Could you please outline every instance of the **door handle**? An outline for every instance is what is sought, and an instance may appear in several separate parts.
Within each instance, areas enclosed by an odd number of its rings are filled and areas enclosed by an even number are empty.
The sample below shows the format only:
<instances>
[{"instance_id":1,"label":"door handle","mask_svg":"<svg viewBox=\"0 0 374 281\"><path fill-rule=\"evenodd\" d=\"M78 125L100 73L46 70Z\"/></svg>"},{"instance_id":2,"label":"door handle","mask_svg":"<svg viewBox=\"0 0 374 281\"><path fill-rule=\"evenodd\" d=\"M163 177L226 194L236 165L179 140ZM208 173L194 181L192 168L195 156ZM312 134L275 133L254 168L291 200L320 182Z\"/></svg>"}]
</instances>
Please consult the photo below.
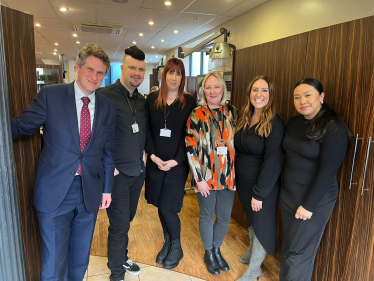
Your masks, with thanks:
<instances>
[{"instance_id":1,"label":"door handle","mask_svg":"<svg viewBox=\"0 0 374 281\"><path fill-rule=\"evenodd\" d=\"M353 156L351 172L350 180L349 189L351 189L352 185L357 185L357 183L353 183L352 180L353 182L353 175L355 163L356 154L357 150L357 144L359 139L361 140L362 138L357 137L360 135L356 134L355 141L354 155Z\"/></svg>"},{"instance_id":2,"label":"door handle","mask_svg":"<svg viewBox=\"0 0 374 281\"><path fill-rule=\"evenodd\" d=\"M361 191L361 196L363 195L364 191L370 190L368 189L364 189L365 185L365 183L367 168L368 161L370 150L371 144L372 140L371 142L371 137L369 137L369 139L367 149L365 165L363 180Z\"/></svg>"}]
</instances>

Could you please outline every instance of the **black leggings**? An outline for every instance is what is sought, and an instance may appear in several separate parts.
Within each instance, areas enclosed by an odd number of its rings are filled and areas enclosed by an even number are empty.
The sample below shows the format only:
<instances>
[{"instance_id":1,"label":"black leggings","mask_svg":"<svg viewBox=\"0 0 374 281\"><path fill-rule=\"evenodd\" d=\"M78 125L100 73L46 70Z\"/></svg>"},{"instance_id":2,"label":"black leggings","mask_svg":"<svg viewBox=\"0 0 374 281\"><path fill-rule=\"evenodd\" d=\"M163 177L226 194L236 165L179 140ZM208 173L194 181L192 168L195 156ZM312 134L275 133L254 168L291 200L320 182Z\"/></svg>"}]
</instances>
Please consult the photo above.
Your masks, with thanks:
<instances>
[{"instance_id":1,"label":"black leggings","mask_svg":"<svg viewBox=\"0 0 374 281\"><path fill-rule=\"evenodd\" d=\"M166 211L160 211L160 209L158 209L158 213L163 230L164 233L169 233L171 236L171 241L173 241L177 239L180 239L181 225L179 217L177 213L168 212Z\"/></svg>"}]
</instances>

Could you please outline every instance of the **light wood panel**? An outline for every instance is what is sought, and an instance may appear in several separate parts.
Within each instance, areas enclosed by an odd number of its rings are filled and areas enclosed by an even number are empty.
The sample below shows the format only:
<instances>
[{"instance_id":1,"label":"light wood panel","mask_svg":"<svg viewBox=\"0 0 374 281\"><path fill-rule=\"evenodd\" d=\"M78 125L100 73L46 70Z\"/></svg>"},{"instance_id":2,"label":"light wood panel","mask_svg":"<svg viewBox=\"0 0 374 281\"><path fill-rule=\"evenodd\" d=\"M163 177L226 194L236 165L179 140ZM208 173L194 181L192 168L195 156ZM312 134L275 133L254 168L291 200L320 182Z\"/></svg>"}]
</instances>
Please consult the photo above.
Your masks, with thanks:
<instances>
[{"instance_id":1,"label":"light wood panel","mask_svg":"<svg viewBox=\"0 0 374 281\"><path fill-rule=\"evenodd\" d=\"M11 9L1 6L3 30L6 65L10 112L10 117L18 117L36 95L36 69L33 18L33 16ZM41 142L39 132L29 137L23 137L13 142L14 148L15 166L17 177L17 182L22 233L27 277L29 281L39 280L41 263L41 244L36 211L33 205L33 198L36 172L41 149Z\"/></svg>"},{"instance_id":2,"label":"light wood panel","mask_svg":"<svg viewBox=\"0 0 374 281\"><path fill-rule=\"evenodd\" d=\"M203 261L204 249L200 238L199 229L199 208L196 195L194 191L187 191L185 196L182 210L180 214L181 222L181 234L182 246L184 253L184 257L181 261L179 266L173 270L200 278L204 280L220 280L225 281L238 279L244 272L247 266L238 261L241 255L245 253L249 245L248 231L233 219L231 220L229 230L221 247L223 256L226 258L231 268L230 272L223 272L218 276L214 276L208 273ZM163 242L163 238L162 229L158 218L157 209L152 205L148 205L144 197L144 189L141 194L137 213L134 220L131 224L129 235L129 257L135 261L155 266L160 266L155 263L155 258L158 252L162 248ZM91 254L106 256L107 252L106 243L107 239L108 219L104 210L100 209L94 235L94 241L91 250ZM263 273L260 280L265 281L274 281L279 280L279 256L272 256L268 255L262 267ZM189 184L185 186L188 188Z\"/></svg>"}]
</instances>

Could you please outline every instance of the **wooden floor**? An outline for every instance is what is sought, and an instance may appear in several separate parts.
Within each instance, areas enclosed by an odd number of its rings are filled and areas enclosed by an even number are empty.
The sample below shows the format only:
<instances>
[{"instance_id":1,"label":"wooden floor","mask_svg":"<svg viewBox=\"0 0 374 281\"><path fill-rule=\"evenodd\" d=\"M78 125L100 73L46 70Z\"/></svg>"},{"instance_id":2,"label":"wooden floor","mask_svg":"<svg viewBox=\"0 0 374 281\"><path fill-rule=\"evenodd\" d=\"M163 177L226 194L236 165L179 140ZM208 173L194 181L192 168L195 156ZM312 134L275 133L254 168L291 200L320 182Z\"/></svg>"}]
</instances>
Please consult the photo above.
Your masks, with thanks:
<instances>
[{"instance_id":1,"label":"wooden floor","mask_svg":"<svg viewBox=\"0 0 374 281\"><path fill-rule=\"evenodd\" d=\"M221 249L222 254L229 264L231 269L229 272L222 272L217 277L209 274L203 261L204 249L200 238L198 225L199 217L199 208L197 198L194 191L187 191L180 216L182 229L181 234L182 247L184 252L184 257L181 261L178 267L172 270L179 272L205 280L216 280L229 281L238 279L246 270L247 265L242 264L238 261L241 255L247 251L249 245L248 230L237 223L235 219L231 219L230 226ZM163 238L162 229L158 218L157 209L152 205L148 205L144 197L144 188L140 197L139 204L136 216L134 220L131 224L131 228L129 234L129 257L134 261L150 265L159 266L155 262L155 258L158 252L162 248L163 242ZM91 255L102 256L107 256L107 236L108 220L105 210L100 210L95 230L93 242L91 250ZM263 281L274 281L279 280L279 257L268 255L265 260L262 266L263 273L259 279Z\"/></svg>"}]
</instances>

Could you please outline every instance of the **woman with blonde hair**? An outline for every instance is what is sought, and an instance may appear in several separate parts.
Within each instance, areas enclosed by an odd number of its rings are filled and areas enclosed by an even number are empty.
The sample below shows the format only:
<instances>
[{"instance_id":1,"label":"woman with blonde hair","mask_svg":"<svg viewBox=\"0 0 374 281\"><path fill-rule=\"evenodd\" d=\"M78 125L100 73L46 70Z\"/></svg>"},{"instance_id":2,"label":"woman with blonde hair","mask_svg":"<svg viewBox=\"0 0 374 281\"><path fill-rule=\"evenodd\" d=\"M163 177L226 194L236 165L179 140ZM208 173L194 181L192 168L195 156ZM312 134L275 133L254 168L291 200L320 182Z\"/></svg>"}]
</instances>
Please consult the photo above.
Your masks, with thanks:
<instances>
[{"instance_id":1,"label":"woman with blonde hair","mask_svg":"<svg viewBox=\"0 0 374 281\"><path fill-rule=\"evenodd\" d=\"M250 246L247 252L240 258L240 262L250 264L242 277L237 280L244 281L252 281L259 278L261 274L261 265L267 253L275 255L277 250L276 234L277 230L277 209L280 185L279 178L283 160L282 141L284 134L284 121L275 113L274 92L274 82L263 74L254 78L248 87L246 101L236 128L235 138L235 146L237 153L235 162L237 190L243 208L247 216L247 224L249 232Z\"/></svg>"},{"instance_id":2,"label":"woman with blonde hair","mask_svg":"<svg viewBox=\"0 0 374 281\"><path fill-rule=\"evenodd\" d=\"M230 270L229 266L221 254L220 249L228 229L231 216L231 212L234 200L235 191L234 146L234 130L237 117L237 111L235 107L226 103L227 99L226 83L218 72L210 72L205 77L202 84L202 99L199 106L191 112L190 116L187 123L187 135L186 139L187 151L187 158L193 174L191 185L195 188L200 208L200 215L199 226L200 234L205 250L204 261L207 267L208 272L215 275L220 274L220 270L225 271ZM216 219L213 225L214 215L216 213Z\"/></svg>"}]
</instances>

